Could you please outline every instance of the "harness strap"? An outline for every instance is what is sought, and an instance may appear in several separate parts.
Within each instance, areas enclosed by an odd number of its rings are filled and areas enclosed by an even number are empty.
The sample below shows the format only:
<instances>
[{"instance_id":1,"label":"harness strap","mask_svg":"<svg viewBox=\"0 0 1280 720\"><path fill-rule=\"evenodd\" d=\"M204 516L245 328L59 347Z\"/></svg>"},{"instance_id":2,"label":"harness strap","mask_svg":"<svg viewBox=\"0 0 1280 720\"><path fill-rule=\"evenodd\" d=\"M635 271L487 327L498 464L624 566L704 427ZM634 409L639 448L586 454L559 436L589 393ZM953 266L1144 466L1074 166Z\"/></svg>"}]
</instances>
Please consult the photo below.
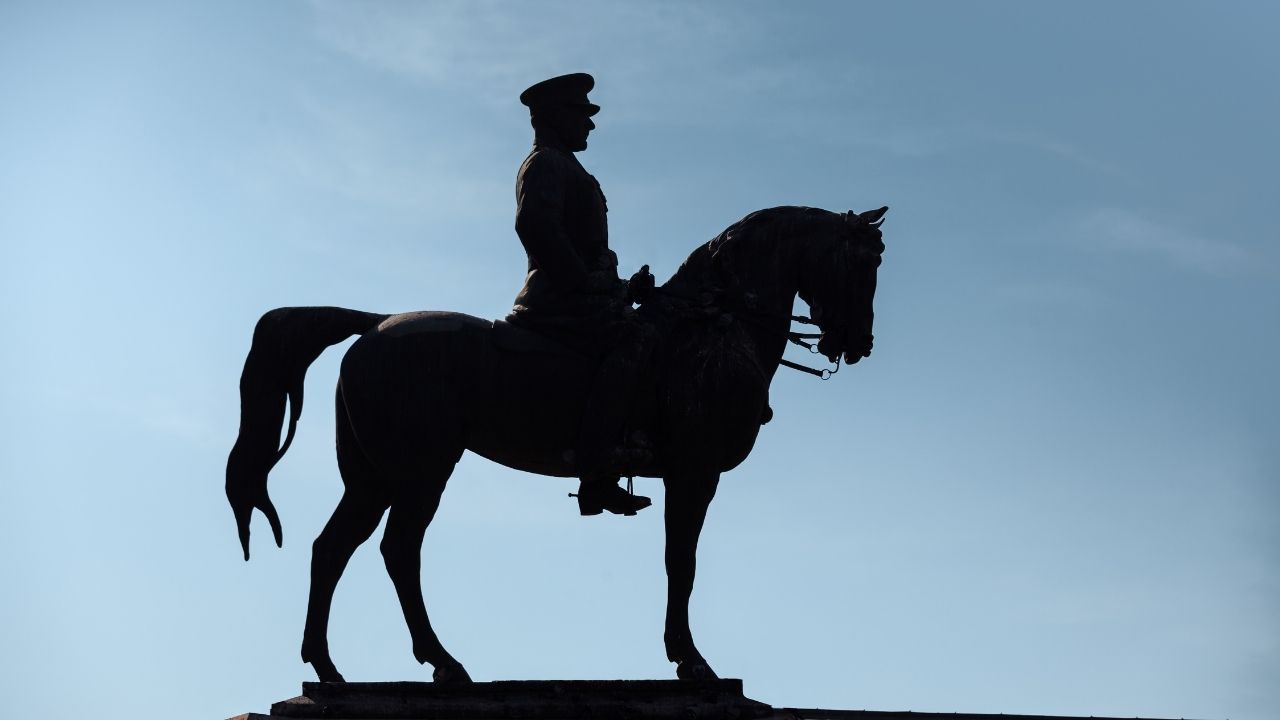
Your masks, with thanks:
<instances>
[{"instance_id":1,"label":"harness strap","mask_svg":"<svg viewBox=\"0 0 1280 720\"><path fill-rule=\"evenodd\" d=\"M839 370L838 362L833 369L823 368L821 369L809 367L783 358L778 361L780 365L812 375L822 380L827 380Z\"/></svg>"},{"instance_id":2,"label":"harness strap","mask_svg":"<svg viewBox=\"0 0 1280 720\"><path fill-rule=\"evenodd\" d=\"M795 315L786 315L768 311L755 307L754 303L746 299L730 303L731 309L745 311L747 316L753 315L777 319L785 319L805 325L818 326L809 316ZM840 365L838 360L831 369L820 369L807 366L783 358L778 361L780 365L812 375L826 381L838 371ZM654 292L678 299L705 306L709 305L718 299L722 301L729 299L721 292L718 298L714 295L695 298L660 287L655 287ZM820 339L823 333L800 333L787 330L786 335L788 341L807 350L811 353L817 353L816 345L805 340L810 339ZM762 324L749 320L754 325L763 328Z\"/></svg>"},{"instance_id":3,"label":"harness strap","mask_svg":"<svg viewBox=\"0 0 1280 720\"><path fill-rule=\"evenodd\" d=\"M817 353L816 345L805 340L802 338L820 338L822 334L816 333L804 333L788 332L787 340L791 343L804 348L810 351L810 353Z\"/></svg>"}]
</instances>

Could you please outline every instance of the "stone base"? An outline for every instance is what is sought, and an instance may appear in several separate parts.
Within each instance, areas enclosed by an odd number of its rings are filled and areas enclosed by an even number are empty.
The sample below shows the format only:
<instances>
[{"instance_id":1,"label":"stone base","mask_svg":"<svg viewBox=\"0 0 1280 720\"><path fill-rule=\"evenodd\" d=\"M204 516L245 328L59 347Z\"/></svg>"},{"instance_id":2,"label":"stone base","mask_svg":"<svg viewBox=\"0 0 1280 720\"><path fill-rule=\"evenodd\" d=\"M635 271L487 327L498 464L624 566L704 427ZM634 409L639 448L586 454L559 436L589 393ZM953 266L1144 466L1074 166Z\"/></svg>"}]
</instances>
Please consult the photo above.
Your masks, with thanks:
<instances>
[{"instance_id":1,"label":"stone base","mask_svg":"<svg viewBox=\"0 0 1280 720\"><path fill-rule=\"evenodd\" d=\"M250 713L231 720L267 720L273 718L325 718L329 720L753 720L775 713L771 706L744 697L741 680L727 679L708 681L627 680L606 681L507 681L449 685L420 682L326 683L304 683L301 696L273 704L270 715Z\"/></svg>"},{"instance_id":2,"label":"stone base","mask_svg":"<svg viewBox=\"0 0 1280 720\"><path fill-rule=\"evenodd\" d=\"M269 716L250 712L230 720L277 720L281 718L324 718L331 720L1120 720L1101 716L1081 717L968 713L777 708L743 697L742 680L726 679L711 681L618 680L614 681L505 681L443 686L420 682L351 683L304 683L302 696L273 704Z\"/></svg>"}]
</instances>

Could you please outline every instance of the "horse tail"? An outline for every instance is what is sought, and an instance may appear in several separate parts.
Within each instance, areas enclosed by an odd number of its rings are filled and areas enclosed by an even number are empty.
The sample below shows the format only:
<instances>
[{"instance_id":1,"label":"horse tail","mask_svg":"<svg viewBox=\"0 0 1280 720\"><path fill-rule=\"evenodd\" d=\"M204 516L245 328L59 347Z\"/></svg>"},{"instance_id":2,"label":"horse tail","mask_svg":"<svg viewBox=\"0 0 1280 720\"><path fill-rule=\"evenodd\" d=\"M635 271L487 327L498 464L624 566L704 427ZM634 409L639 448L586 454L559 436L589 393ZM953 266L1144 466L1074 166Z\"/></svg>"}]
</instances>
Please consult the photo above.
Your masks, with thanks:
<instances>
[{"instance_id":1,"label":"horse tail","mask_svg":"<svg viewBox=\"0 0 1280 720\"><path fill-rule=\"evenodd\" d=\"M282 529L278 514L268 495L267 476L292 443L303 406L304 379L307 369L325 349L355 334L364 334L389 316L334 307L287 307L271 310L262 316L255 327L251 345L240 380L241 413L239 433L228 459L226 473L226 493L235 517L245 560L249 559L250 520L254 509L261 510L270 524L277 546L282 546ZM282 444L277 448L286 402L290 411L286 436Z\"/></svg>"}]
</instances>

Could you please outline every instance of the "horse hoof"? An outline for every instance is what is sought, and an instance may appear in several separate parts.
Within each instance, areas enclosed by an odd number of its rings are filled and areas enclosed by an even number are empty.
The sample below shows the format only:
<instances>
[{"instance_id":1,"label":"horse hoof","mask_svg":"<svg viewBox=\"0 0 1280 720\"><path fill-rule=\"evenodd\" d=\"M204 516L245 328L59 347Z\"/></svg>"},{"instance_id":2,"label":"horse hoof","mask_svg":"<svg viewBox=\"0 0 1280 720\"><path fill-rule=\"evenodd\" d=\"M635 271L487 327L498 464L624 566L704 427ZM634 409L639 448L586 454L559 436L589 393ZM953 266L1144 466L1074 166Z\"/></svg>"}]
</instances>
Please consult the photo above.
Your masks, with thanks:
<instances>
[{"instance_id":1,"label":"horse hoof","mask_svg":"<svg viewBox=\"0 0 1280 720\"><path fill-rule=\"evenodd\" d=\"M677 664L677 678L684 680L695 680L699 681L719 679L717 674L704 662L682 662Z\"/></svg>"},{"instance_id":2,"label":"horse hoof","mask_svg":"<svg viewBox=\"0 0 1280 720\"><path fill-rule=\"evenodd\" d=\"M317 675L319 681L323 683L344 683L345 679L337 670L331 661L312 661L311 663Z\"/></svg>"},{"instance_id":3,"label":"horse hoof","mask_svg":"<svg viewBox=\"0 0 1280 720\"><path fill-rule=\"evenodd\" d=\"M432 677L434 683L441 684L453 684L458 685L472 683L473 681L463 666L459 663L455 663L450 665L442 665L435 668Z\"/></svg>"}]
</instances>

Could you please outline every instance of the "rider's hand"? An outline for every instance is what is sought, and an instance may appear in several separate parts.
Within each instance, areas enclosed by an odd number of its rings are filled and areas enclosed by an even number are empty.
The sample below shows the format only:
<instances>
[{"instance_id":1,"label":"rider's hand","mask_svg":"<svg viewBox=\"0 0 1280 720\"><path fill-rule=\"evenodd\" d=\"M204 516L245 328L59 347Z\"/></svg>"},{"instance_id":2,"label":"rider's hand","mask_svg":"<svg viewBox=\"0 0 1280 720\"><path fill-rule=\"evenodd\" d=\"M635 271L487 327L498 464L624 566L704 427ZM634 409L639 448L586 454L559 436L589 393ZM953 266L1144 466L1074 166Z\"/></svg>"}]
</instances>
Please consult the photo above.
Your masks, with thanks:
<instances>
[{"instance_id":1,"label":"rider's hand","mask_svg":"<svg viewBox=\"0 0 1280 720\"><path fill-rule=\"evenodd\" d=\"M622 282L614 273L605 271L589 272L581 288L581 291L590 294L611 294L617 291Z\"/></svg>"},{"instance_id":2,"label":"rider's hand","mask_svg":"<svg viewBox=\"0 0 1280 720\"><path fill-rule=\"evenodd\" d=\"M643 304L655 288L655 280L646 263L627 281L627 288L628 296L633 304Z\"/></svg>"}]
</instances>

